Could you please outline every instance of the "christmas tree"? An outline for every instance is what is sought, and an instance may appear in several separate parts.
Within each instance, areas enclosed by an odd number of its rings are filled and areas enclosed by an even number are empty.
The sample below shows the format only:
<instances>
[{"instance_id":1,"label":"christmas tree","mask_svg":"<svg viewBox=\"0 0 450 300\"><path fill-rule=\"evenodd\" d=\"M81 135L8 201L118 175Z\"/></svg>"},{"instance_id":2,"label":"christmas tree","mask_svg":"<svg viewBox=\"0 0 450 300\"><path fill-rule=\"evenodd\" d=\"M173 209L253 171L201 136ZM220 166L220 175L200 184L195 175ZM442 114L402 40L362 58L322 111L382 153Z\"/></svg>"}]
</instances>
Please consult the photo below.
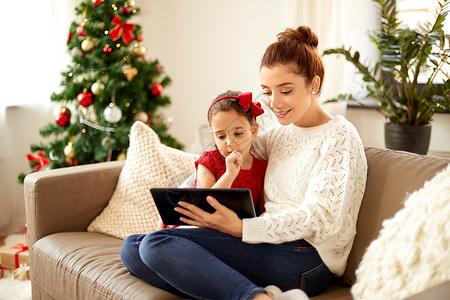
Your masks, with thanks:
<instances>
[{"instance_id":1,"label":"christmas tree","mask_svg":"<svg viewBox=\"0 0 450 300\"><path fill-rule=\"evenodd\" d=\"M163 95L163 90L170 82L170 78L164 74L163 69L157 60L146 60L147 49L142 43L144 38L140 26L127 21L140 10L132 0L84 0L75 8L76 14L82 18L71 23L67 43L72 62L63 73L62 91L51 94L51 101L59 103L53 114L55 120L40 129L39 134L51 142L30 145L31 153L26 155L32 172L38 171L44 166L54 169L69 166L124 159L129 145L128 135L132 124L138 120L148 124L159 136L162 143L181 150L183 146L168 133L169 119L157 111L160 107L168 106L171 102L168 96ZM22 183L26 174L22 173L18 178Z\"/></svg>"}]
</instances>

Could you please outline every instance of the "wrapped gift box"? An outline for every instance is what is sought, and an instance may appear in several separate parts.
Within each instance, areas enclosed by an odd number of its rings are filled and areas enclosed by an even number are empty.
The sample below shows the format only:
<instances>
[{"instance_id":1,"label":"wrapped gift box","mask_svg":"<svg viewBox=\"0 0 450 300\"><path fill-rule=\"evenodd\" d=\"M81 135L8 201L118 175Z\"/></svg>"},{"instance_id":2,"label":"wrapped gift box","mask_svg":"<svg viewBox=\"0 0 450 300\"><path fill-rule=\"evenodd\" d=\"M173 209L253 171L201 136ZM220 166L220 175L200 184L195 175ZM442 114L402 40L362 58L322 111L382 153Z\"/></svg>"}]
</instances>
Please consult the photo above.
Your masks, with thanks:
<instances>
[{"instance_id":1,"label":"wrapped gift box","mask_svg":"<svg viewBox=\"0 0 450 300\"><path fill-rule=\"evenodd\" d=\"M0 251L0 255L1 267L13 270L17 269L19 266L24 264L28 265L29 263L29 254L26 246L22 247L19 246L19 248L12 248L4 249Z\"/></svg>"}]
</instances>

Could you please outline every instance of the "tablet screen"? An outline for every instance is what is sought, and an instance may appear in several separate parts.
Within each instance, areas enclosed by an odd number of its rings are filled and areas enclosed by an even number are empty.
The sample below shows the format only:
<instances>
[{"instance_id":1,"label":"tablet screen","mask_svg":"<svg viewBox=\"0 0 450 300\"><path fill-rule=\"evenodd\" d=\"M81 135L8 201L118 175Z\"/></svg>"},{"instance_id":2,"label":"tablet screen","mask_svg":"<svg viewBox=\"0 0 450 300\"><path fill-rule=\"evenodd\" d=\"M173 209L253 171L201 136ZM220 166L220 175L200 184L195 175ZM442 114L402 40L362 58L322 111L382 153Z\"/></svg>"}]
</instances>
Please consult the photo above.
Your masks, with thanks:
<instances>
[{"instance_id":1,"label":"tablet screen","mask_svg":"<svg viewBox=\"0 0 450 300\"><path fill-rule=\"evenodd\" d=\"M209 195L215 198L223 205L233 210L241 219L254 217L256 216L250 189L223 189L201 188L151 188L150 191L162 220L165 225L184 225L186 224L179 219L183 216L174 210L180 200L197 205L200 208L208 212L212 213L216 210L206 201L206 197Z\"/></svg>"}]
</instances>

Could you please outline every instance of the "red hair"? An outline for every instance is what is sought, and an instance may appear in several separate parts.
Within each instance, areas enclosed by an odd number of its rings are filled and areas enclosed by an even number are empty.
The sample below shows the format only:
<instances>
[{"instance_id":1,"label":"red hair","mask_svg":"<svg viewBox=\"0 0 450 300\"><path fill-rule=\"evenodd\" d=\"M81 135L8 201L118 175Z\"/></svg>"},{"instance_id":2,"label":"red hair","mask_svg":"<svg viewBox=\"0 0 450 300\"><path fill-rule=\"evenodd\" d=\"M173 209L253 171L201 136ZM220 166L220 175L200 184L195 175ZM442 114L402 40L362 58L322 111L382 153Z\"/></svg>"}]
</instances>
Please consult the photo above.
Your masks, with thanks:
<instances>
[{"instance_id":1,"label":"red hair","mask_svg":"<svg viewBox=\"0 0 450 300\"><path fill-rule=\"evenodd\" d=\"M296 29L289 28L277 35L278 41L271 44L266 50L262 59L260 68L265 67L269 68L279 64L286 65L292 65L294 68L294 72L305 77L309 84L315 76L319 76L320 82L318 92L322 91L321 90L324 77L324 65L317 49L318 43L318 38L315 33L314 34L308 26L301 26Z\"/></svg>"}]
</instances>

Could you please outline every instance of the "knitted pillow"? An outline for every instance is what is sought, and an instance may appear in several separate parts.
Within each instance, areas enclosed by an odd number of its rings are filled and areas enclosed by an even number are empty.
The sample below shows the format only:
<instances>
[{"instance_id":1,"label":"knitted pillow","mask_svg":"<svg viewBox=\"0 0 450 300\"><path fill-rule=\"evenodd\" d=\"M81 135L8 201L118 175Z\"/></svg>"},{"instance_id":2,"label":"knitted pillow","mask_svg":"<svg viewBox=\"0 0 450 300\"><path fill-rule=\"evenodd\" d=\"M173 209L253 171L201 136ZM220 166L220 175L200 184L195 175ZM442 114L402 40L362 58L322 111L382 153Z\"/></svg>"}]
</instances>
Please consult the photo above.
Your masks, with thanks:
<instances>
[{"instance_id":1,"label":"knitted pillow","mask_svg":"<svg viewBox=\"0 0 450 300\"><path fill-rule=\"evenodd\" d=\"M445 170L439 173L419 190L413 193L407 198L404 208L397 212L393 218L383 222L383 227L377 239L373 241L367 249L356 272L357 279L351 290L355 299L403 299L443 282L450 280L450 225L449 221L450 211L450 164Z\"/></svg>"},{"instance_id":2,"label":"knitted pillow","mask_svg":"<svg viewBox=\"0 0 450 300\"><path fill-rule=\"evenodd\" d=\"M158 136L152 129L143 123L138 121L132 126L130 134L130 143L125 164L120 174L116 188L107 206L100 215L95 218L88 228L88 232L97 232L123 239L132 234L139 233L148 233L154 231L158 221L159 215L149 190L152 187L176 187L195 171L194 162L198 155L187 153L161 144Z\"/></svg>"}]
</instances>

